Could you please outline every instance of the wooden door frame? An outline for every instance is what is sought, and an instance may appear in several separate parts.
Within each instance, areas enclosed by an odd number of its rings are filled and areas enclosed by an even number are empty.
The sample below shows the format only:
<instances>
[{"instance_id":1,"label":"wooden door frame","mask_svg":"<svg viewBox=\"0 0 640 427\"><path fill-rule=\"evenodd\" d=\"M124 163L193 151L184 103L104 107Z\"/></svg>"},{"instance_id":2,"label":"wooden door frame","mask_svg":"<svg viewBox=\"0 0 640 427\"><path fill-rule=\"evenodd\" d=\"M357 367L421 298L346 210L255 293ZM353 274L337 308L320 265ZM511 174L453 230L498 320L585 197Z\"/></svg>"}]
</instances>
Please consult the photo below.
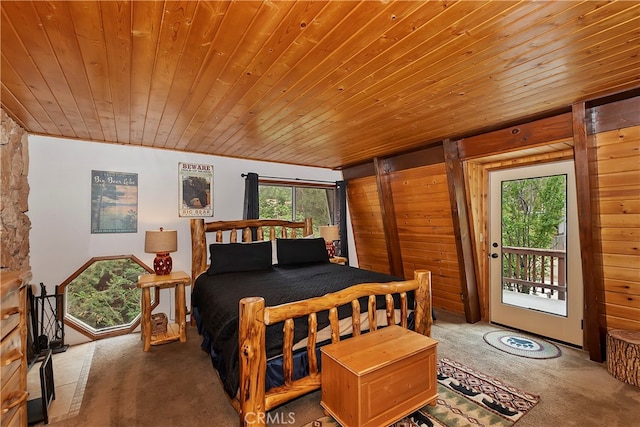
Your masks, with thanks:
<instances>
[{"instance_id":1,"label":"wooden door frame","mask_svg":"<svg viewBox=\"0 0 640 427\"><path fill-rule=\"evenodd\" d=\"M486 217L487 229L486 249L488 253L502 253L504 243L501 228L503 217L504 201L502 191L504 183L523 180L536 180L548 177L565 177L566 191L564 196L566 204L565 219L565 268L563 276L567 278L566 285L565 313L554 313L540 307L536 310L516 303L503 301L504 292L502 287L503 275L502 267L504 256L494 260L487 256L489 299L490 321L535 333L581 347L585 346L585 332L582 326L585 314L584 297L585 282L583 276L578 213L578 201L574 159L568 149L567 153L552 161L542 162L538 160L513 165L508 162L487 171L487 202L489 206ZM524 248L531 248L525 244Z\"/></svg>"}]
</instances>

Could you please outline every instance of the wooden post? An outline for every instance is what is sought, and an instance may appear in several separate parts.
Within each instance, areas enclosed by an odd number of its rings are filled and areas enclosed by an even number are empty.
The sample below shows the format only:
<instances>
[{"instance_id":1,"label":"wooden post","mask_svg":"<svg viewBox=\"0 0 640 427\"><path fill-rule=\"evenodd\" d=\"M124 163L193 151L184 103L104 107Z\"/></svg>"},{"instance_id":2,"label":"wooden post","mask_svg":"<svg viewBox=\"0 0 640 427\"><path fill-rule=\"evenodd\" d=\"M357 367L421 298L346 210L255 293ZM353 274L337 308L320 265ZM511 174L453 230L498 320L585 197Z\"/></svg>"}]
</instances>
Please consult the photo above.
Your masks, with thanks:
<instances>
[{"instance_id":1,"label":"wooden post","mask_svg":"<svg viewBox=\"0 0 640 427\"><path fill-rule=\"evenodd\" d=\"M200 218L201 219L191 219L190 222L192 249L192 266L191 277L194 282L200 273L206 270L206 254L207 248L205 243L204 248L200 243L201 238L205 235L204 224L204 219Z\"/></svg>"},{"instance_id":2,"label":"wooden post","mask_svg":"<svg viewBox=\"0 0 640 427\"><path fill-rule=\"evenodd\" d=\"M476 275L476 263L473 248L471 222L466 200L466 187L461 158L460 159L457 142L446 139L443 144L451 210L458 263L462 285L462 293L466 322L475 323L481 320L480 305Z\"/></svg>"},{"instance_id":3,"label":"wooden post","mask_svg":"<svg viewBox=\"0 0 640 427\"><path fill-rule=\"evenodd\" d=\"M302 237L308 236L312 234L313 234L313 229L312 218L305 218L304 220L305 224L304 229L304 233Z\"/></svg>"},{"instance_id":4,"label":"wooden post","mask_svg":"<svg viewBox=\"0 0 640 427\"><path fill-rule=\"evenodd\" d=\"M374 295L370 295L368 299L368 313L369 331L373 331L377 330L376 307L376 296Z\"/></svg>"},{"instance_id":5,"label":"wooden post","mask_svg":"<svg viewBox=\"0 0 640 427\"><path fill-rule=\"evenodd\" d=\"M395 315L394 302L393 298L391 294L386 294L385 297L385 307L387 322L387 326L391 326L391 325L395 324Z\"/></svg>"},{"instance_id":6,"label":"wooden post","mask_svg":"<svg viewBox=\"0 0 640 427\"><path fill-rule=\"evenodd\" d=\"M390 274L395 276L404 277L404 270L396 217L394 207L393 198L387 162L383 159L375 158L374 163L376 174L376 178L385 240L390 270Z\"/></svg>"},{"instance_id":7,"label":"wooden post","mask_svg":"<svg viewBox=\"0 0 640 427\"><path fill-rule=\"evenodd\" d=\"M353 336L358 336L361 334L360 305L359 301L356 299L351 302L352 310L352 331Z\"/></svg>"},{"instance_id":8,"label":"wooden post","mask_svg":"<svg viewBox=\"0 0 640 427\"><path fill-rule=\"evenodd\" d=\"M264 319L265 300L261 297L248 297L242 299L239 304L240 321L239 328L239 369L240 387L239 392L240 426L266 426L265 378L266 372L265 333L266 329Z\"/></svg>"},{"instance_id":9,"label":"wooden post","mask_svg":"<svg viewBox=\"0 0 640 427\"><path fill-rule=\"evenodd\" d=\"M174 290L175 300L175 319L178 324L180 337L180 342L187 342L186 327L186 306L185 287L185 283L181 281L182 282L177 283Z\"/></svg>"},{"instance_id":10,"label":"wooden post","mask_svg":"<svg viewBox=\"0 0 640 427\"><path fill-rule=\"evenodd\" d=\"M309 372L310 376L315 377L318 373L318 366L316 352L317 328L317 317L316 313L310 313L308 317L308 334L307 353L309 361Z\"/></svg>"},{"instance_id":11,"label":"wooden post","mask_svg":"<svg viewBox=\"0 0 640 427\"><path fill-rule=\"evenodd\" d=\"M604 355L603 340L604 329L600 325L600 307L603 301L599 301L598 295L599 289L603 289L603 274L600 269L600 265L594 245L598 244L593 237L593 224L594 218L591 202L593 197L591 185L591 176L597 176L597 171L593 170L596 164L595 150L589 148L590 142L587 137L587 133L585 121L586 113L584 103L577 103L572 106L575 174L577 198L577 207L584 290L584 336L586 340L585 347L589 351L590 359L597 362L603 362Z\"/></svg>"},{"instance_id":12,"label":"wooden post","mask_svg":"<svg viewBox=\"0 0 640 427\"><path fill-rule=\"evenodd\" d=\"M285 320L284 324L283 357L283 371L284 383L286 386L290 386L293 380L293 351L294 329L294 321L291 317Z\"/></svg>"},{"instance_id":13,"label":"wooden post","mask_svg":"<svg viewBox=\"0 0 640 427\"><path fill-rule=\"evenodd\" d=\"M141 327L143 342L143 351L149 351L151 346L151 305L150 286L142 289L142 306Z\"/></svg>"},{"instance_id":14,"label":"wooden post","mask_svg":"<svg viewBox=\"0 0 640 427\"><path fill-rule=\"evenodd\" d=\"M416 306L414 311L415 331L426 336L431 336L432 313L431 312L431 272L426 270L416 270L414 273L414 278L418 281L419 285L418 289L415 290L415 296Z\"/></svg>"}]
</instances>

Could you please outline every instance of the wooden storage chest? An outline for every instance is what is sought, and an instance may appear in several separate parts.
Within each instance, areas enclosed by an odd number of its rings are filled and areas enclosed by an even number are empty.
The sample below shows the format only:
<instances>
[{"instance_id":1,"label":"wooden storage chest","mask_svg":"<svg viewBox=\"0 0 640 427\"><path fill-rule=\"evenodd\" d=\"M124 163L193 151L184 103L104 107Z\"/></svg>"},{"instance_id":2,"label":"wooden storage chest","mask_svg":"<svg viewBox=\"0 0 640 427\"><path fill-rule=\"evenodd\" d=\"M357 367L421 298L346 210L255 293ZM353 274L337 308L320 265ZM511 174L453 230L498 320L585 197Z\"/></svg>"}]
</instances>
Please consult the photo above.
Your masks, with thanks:
<instances>
[{"instance_id":1,"label":"wooden storage chest","mask_svg":"<svg viewBox=\"0 0 640 427\"><path fill-rule=\"evenodd\" d=\"M437 341L425 336L398 326L390 326L382 329L322 347L322 407L344 427L382 426L391 424L427 404L434 404L437 396L436 355Z\"/></svg>"}]
</instances>

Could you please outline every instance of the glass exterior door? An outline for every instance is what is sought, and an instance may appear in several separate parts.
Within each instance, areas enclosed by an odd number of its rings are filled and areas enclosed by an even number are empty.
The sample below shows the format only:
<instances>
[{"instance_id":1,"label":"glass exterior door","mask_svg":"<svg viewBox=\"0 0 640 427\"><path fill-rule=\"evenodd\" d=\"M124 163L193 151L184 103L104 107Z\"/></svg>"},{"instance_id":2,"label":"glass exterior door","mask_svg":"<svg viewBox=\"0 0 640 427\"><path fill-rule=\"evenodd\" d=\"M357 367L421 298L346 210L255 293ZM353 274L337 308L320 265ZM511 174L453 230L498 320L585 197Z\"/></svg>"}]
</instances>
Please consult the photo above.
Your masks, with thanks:
<instances>
[{"instance_id":1,"label":"glass exterior door","mask_svg":"<svg viewBox=\"0 0 640 427\"><path fill-rule=\"evenodd\" d=\"M495 171L490 173L490 295L490 307L491 321L577 345L582 345L582 294L583 290L577 220L573 163L565 161L540 165Z\"/></svg>"}]
</instances>

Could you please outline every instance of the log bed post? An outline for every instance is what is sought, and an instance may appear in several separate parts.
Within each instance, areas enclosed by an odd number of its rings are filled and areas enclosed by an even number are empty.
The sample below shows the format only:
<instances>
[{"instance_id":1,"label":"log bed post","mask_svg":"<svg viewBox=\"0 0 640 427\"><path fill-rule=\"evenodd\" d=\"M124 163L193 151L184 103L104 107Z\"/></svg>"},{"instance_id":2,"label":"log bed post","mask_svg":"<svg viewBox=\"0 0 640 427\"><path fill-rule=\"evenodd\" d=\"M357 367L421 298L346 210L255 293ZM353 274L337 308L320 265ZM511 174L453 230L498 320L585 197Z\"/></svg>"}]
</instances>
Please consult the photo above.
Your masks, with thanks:
<instances>
[{"instance_id":1,"label":"log bed post","mask_svg":"<svg viewBox=\"0 0 640 427\"><path fill-rule=\"evenodd\" d=\"M425 270L416 270L414 273L414 279L418 281L419 286L415 291L415 297L416 305L414 313L415 327L415 331L427 336L431 336L432 315L431 296L431 271Z\"/></svg>"},{"instance_id":2,"label":"log bed post","mask_svg":"<svg viewBox=\"0 0 640 427\"><path fill-rule=\"evenodd\" d=\"M266 329L264 319L265 300L261 297L248 297L241 300L239 306L240 319L239 332L239 373L240 381L239 394L240 426L266 426L265 382L266 370L265 338Z\"/></svg>"},{"instance_id":3,"label":"log bed post","mask_svg":"<svg viewBox=\"0 0 640 427\"><path fill-rule=\"evenodd\" d=\"M192 280L195 280L199 274L206 270L207 254L206 240L204 219L191 219L190 222L192 249L192 269L191 274ZM203 238L205 241L203 244L202 240Z\"/></svg>"},{"instance_id":4,"label":"log bed post","mask_svg":"<svg viewBox=\"0 0 640 427\"><path fill-rule=\"evenodd\" d=\"M309 236L309 235L313 234L312 218L305 218L304 221L305 224L304 227L303 237Z\"/></svg>"}]
</instances>

